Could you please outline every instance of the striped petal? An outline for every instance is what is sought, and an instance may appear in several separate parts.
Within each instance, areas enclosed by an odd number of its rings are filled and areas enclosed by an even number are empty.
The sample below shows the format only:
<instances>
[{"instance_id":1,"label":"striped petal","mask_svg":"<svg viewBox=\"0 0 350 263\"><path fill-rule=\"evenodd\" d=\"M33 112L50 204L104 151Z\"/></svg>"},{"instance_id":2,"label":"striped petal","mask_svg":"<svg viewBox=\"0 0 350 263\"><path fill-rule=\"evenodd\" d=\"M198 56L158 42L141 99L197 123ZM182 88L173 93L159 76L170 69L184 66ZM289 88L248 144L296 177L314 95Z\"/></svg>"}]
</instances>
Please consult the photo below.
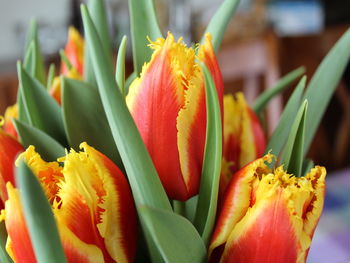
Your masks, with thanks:
<instances>
[{"instance_id":1,"label":"striped petal","mask_svg":"<svg viewBox=\"0 0 350 263\"><path fill-rule=\"evenodd\" d=\"M225 197L223 209L220 214L209 249L211 257L211 262L259 262L263 263L284 262L305 262L315 227L321 214L324 200L325 178L326 172L324 168L317 166L311 170L307 176L298 178L288 174L280 166L272 173L264 163L272 157L268 155L251 163L239 171L230 183Z\"/></svg>"},{"instance_id":2,"label":"striped petal","mask_svg":"<svg viewBox=\"0 0 350 263\"><path fill-rule=\"evenodd\" d=\"M0 220L5 220L5 223L8 235L8 241L7 239L6 249L11 258L17 263L37 263L35 256L31 243L28 230L25 221L18 190L14 188L11 182L8 182L7 185L8 199L5 203L5 210L3 210L1 216Z\"/></svg>"},{"instance_id":3,"label":"striped petal","mask_svg":"<svg viewBox=\"0 0 350 263\"><path fill-rule=\"evenodd\" d=\"M3 130L7 133L11 135L15 138L18 139L18 135L13 123L13 119L18 119L18 107L17 103L13 105L6 108L5 114L4 117L5 122L3 126Z\"/></svg>"},{"instance_id":4,"label":"striped petal","mask_svg":"<svg viewBox=\"0 0 350 263\"><path fill-rule=\"evenodd\" d=\"M169 32L166 39L158 39L150 45L154 50L151 61L144 66L140 77L131 84L129 93L127 97L127 104L154 163L163 185L170 198L184 201L198 193L203 157L206 127L206 111L204 87L204 78L197 60L201 60L207 63L215 78L221 94L223 89L221 75L212 48L209 34L205 45L199 47L199 55L196 57L196 49L186 47L180 38L177 43Z\"/></svg>"},{"instance_id":5,"label":"striped petal","mask_svg":"<svg viewBox=\"0 0 350 263\"><path fill-rule=\"evenodd\" d=\"M72 150L70 154L60 160L66 162L63 171L65 179L60 182L60 190L58 194L60 201L54 204L54 213L61 226L68 227L62 232L70 238L70 244L75 244L75 240L79 241L80 246L82 242L86 244L94 245L99 248L105 260L97 262L132 262L136 248L136 214L130 190L127 182L120 170L106 157L84 143L82 146L84 152L77 153ZM99 253L90 251L95 256ZM90 262L96 262L92 258Z\"/></svg>"},{"instance_id":6,"label":"striped petal","mask_svg":"<svg viewBox=\"0 0 350 263\"><path fill-rule=\"evenodd\" d=\"M12 185L15 185L14 176L14 163L16 159L18 154L24 150L17 140L0 129L0 197L3 204L8 198L6 187L6 183L10 181Z\"/></svg>"},{"instance_id":7,"label":"striped petal","mask_svg":"<svg viewBox=\"0 0 350 263\"><path fill-rule=\"evenodd\" d=\"M66 45L65 50L65 54L74 68L76 69L79 74L79 75L83 75L84 61L84 47L85 45L83 37L80 34L73 26L69 27L67 44ZM61 65L61 74L66 75L68 75L69 71L67 67L63 62Z\"/></svg>"},{"instance_id":8,"label":"striped petal","mask_svg":"<svg viewBox=\"0 0 350 263\"><path fill-rule=\"evenodd\" d=\"M247 104L242 93L235 93L235 96L229 95L225 95L224 100L224 136L223 159L223 167L220 182L220 196L222 196L233 173L234 173L248 163L258 158L263 154L266 144L264 133L259 121L257 117Z\"/></svg>"}]
</instances>

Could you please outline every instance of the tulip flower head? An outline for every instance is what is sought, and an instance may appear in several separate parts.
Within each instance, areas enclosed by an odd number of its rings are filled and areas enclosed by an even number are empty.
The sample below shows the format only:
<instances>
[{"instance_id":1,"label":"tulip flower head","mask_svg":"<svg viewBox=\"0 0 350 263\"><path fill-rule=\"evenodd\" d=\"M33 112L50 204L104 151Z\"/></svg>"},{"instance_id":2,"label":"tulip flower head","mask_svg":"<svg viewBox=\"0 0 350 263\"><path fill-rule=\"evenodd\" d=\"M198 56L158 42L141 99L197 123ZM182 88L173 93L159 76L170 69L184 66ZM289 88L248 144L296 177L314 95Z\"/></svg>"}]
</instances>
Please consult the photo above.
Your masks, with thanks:
<instances>
[{"instance_id":1,"label":"tulip flower head","mask_svg":"<svg viewBox=\"0 0 350 263\"><path fill-rule=\"evenodd\" d=\"M281 166L271 171L265 162L271 162L272 155L267 155L250 163L235 174L228 186L223 205L212 238L209 248L210 262L243 262L247 263L254 262L269 263L278 262L297 263L305 262L310 246L314 231L322 211L324 200L326 171L324 167L316 166L305 177L296 177L285 172Z\"/></svg>"},{"instance_id":2,"label":"tulip flower head","mask_svg":"<svg viewBox=\"0 0 350 263\"><path fill-rule=\"evenodd\" d=\"M243 93L239 92L234 95L229 94L224 96L224 136L222 169L220 181L220 197L224 194L226 188L233 174L250 162L262 156L265 150L266 144L264 132L257 117L246 102Z\"/></svg>"},{"instance_id":3,"label":"tulip flower head","mask_svg":"<svg viewBox=\"0 0 350 263\"><path fill-rule=\"evenodd\" d=\"M50 202L55 217L67 260L74 263L87 262L133 262L136 246L136 214L129 185L120 170L105 156L85 143L80 146L85 150L77 153L73 150L58 161L65 163L63 168L56 162L45 162L31 145L20 157L27 163L39 180ZM15 262L36 262L22 210L18 190L9 182L7 186L9 197L5 204L5 209L1 216L5 222L8 233L7 251Z\"/></svg>"},{"instance_id":4,"label":"tulip flower head","mask_svg":"<svg viewBox=\"0 0 350 263\"><path fill-rule=\"evenodd\" d=\"M3 126L3 130L7 133L11 135L15 138L17 139L18 137L18 135L13 123L13 119L18 119L18 105L17 103L8 107L7 107L5 112L4 119L5 122Z\"/></svg>"},{"instance_id":5,"label":"tulip flower head","mask_svg":"<svg viewBox=\"0 0 350 263\"><path fill-rule=\"evenodd\" d=\"M204 82L204 77L198 61L204 62L212 72L217 89L221 106L223 88L221 75L210 40L210 36L208 33L204 45L198 45L198 56L195 49L186 47L180 38L176 43L173 34L169 33L166 39L160 38L149 45L154 51L150 62L144 65L140 78L135 79L130 87L126 101L143 140L151 156L165 190L170 198L184 201L198 193L203 158L206 129L206 112Z\"/></svg>"}]
</instances>

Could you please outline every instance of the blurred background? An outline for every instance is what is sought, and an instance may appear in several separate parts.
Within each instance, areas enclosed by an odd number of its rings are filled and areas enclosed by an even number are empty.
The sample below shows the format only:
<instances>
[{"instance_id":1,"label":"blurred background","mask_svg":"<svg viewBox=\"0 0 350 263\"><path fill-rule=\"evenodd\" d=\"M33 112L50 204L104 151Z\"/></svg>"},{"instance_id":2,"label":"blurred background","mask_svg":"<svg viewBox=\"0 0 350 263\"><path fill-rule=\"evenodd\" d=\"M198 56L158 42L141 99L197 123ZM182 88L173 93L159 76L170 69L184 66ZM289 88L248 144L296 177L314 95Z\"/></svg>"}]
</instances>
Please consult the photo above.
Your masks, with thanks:
<instances>
[{"instance_id":1,"label":"blurred background","mask_svg":"<svg viewBox=\"0 0 350 263\"><path fill-rule=\"evenodd\" d=\"M300 66L305 66L307 75L310 79L320 61L331 47L350 25L350 0L304 0L300 1L282 0L241 0L237 14L230 24L225 36L222 47L218 56L225 82L226 92L244 90L250 103L264 89L271 87L283 75ZM41 46L47 65L53 62L59 64L58 50L64 47L67 36L67 26L73 25L82 31L79 7L82 0L33 0L26 2L19 0L1 2L0 13L0 113L2 115L7 106L15 102L17 85L15 62L23 57L24 42L30 19L34 16L38 21ZM316 162L325 165L330 169L339 169L350 165L349 151L350 141L350 105L348 84L350 80L350 75L347 71L332 101L309 154ZM210 0L155 0L161 26L164 32L171 30L177 37L182 36L187 44L198 41L208 22L221 2ZM107 0L110 29L116 47L122 35L129 33L128 6L126 0ZM291 93L291 89L272 102L268 111L268 130L270 134L278 121L283 104ZM129 54L128 69L132 70L131 54Z\"/></svg>"},{"instance_id":2,"label":"blurred background","mask_svg":"<svg viewBox=\"0 0 350 263\"><path fill-rule=\"evenodd\" d=\"M226 93L241 90L245 91L248 101L252 102L260 92L273 86L281 76L300 66L304 66L309 80L324 56L350 25L350 0L241 0L237 14L228 27L218 58L224 78ZM327 111L308 155L318 164L325 165L330 172L329 178L335 178L329 181L325 213L322 217L308 262L350 262L350 233L350 198L349 194L350 186L350 68L348 67ZM22 59L25 37L30 20L34 16L38 20L40 41L46 64L55 63L59 66L58 50L64 47L67 37L67 27L72 24L82 32L82 27L79 9L80 0L34 0L28 1L12 0L0 2L0 115L4 114L6 107L15 103L17 87L16 60ZM177 37L183 36L186 43L190 44L198 41L210 19L222 1L214 0L155 0L159 22L164 32L171 30ZM129 32L128 6L126 0L107 0L110 30L116 48L123 35ZM292 88L272 102L268 111L268 131L270 134L277 122L282 109L292 90ZM127 59L127 72L132 72L131 53Z\"/></svg>"}]
</instances>

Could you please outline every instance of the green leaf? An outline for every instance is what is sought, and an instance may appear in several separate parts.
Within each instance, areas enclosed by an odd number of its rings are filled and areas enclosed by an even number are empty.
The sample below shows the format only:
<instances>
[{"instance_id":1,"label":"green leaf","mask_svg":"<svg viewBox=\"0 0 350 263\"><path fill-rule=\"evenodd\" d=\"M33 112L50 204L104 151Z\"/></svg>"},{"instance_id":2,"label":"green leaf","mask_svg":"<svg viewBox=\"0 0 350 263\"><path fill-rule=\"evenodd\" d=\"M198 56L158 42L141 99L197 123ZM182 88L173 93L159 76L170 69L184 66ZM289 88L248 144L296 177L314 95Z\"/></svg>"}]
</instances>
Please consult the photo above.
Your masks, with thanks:
<instances>
[{"instance_id":1,"label":"green leaf","mask_svg":"<svg viewBox=\"0 0 350 263\"><path fill-rule=\"evenodd\" d=\"M126 96L125 89L125 59L127 43L127 37L125 36L123 36L118 51L116 66L116 81L121 93L124 97Z\"/></svg>"},{"instance_id":2,"label":"green leaf","mask_svg":"<svg viewBox=\"0 0 350 263\"><path fill-rule=\"evenodd\" d=\"M29 115L28 117L27 113L23 100L23 96L21 90L22 90L20 81L19 83L19 87L17 93L17 99L19 115L18 119L24 122L25 123L29 123Z\"/></svg>"},{"instance_id":3,"label":"green leaf","mask_svg":"<svg viewBox=\"0 0 350 263\"><path fill-rule=\"evenodd\" d=\"M66 55L64 50L62 48L59 52L60 57L63 62L69 71L70 70L71 70L73 66L72 66L71 62L70 62L68 57Z\"/></svg>"},{"instance_id":4,"label":"green leaf","mask_svg":"<svg viewBox=\"0 0 350 263\"><path fill-rule=\"evenodd\" d=\"M22 66L18 62L18 71L19 79L21 90L21 95L23 100L23 104L28 118L28 123L41 130L45 132L52 137L64 145L67 145L63 124L62 116L60 107L54 99L49 95L47 91L40 82L30 76Z\"/></svg>"},{"instance_id":5,"label":"green leaf","mask_svg":"<svg viewBox=\"0 0 350 263\"><path fill-rule=\"evenodd\" d=\"M105 0L88 0L88 8L91 15L92 20L96 28L102 43L101 51L105 52L107 60L106 61L109 67L113 68L112 63L112 48L111 41L109 33L108 21L105 4ZM84 66L84 75L86 80L92 84L96 84L96 79L93 69L91 58L92 55L89 52L90 49L87 47L90 45L89 40L86 39Z\"/></svg>"},{"instance_id":6,"label":"green leaf","mask_svg":"<svg viewBox=\"0 0 350 263\"><path fill-rule=\"evenodd\" d=\"M224 0L217 11L216 12L209 23L205 31L210 33L212 37L212 42L215 52L218 52L220 46L223 38L223 36L229 23L237 8L240 1L241 0ZM204 40L204 36L201 41L203 44Z\"/></svg>"},{"instance_id":7,"label":"green leaf","mask_svg":"<svg viewBox=\"0 0 350 263\"><path fill-rule=\"evenodd\" d=\"M39 182L37 178L23 161L20 164L16 174L16 181L19 187L22 206L24 211L24 215L37 261L40 263L62 263L67 262L60 239L56 224L51 207Z\"/></svg>"},{"instance_id":8,"label":"green leaf","mask_svg":"<svg viewBox=\"0 0 350 263\"><path fill-rule=\"evenodd\" d=\"M86 36L86 38L91 44L89 47L95 73L102 102L113 137L123 162L132 189L135 202L137 205L142 204L161 209L171 210L171 206L146 148L123 98L117 87L112 69L107 66L107 59L105 54L97 51L101 50L101 42L85 5L81 5L81 9Z\"/></svg>"},{"instance_id":9,"label":"green leaf","mask_svg":"<svg viewBox=\"0 0 350 263\"><path fill-rule=\"evenodd\" d=\"M126 80L125 85L125 94L127 95L129 91L129 88L131 84L137 77L136 72L133 72L133 74L132 72Z\"/></svg>"},{"instance_id":10,"label":"green leaf","mask_svg":"<svg viewBox=\"0 0 350 263\"><path fill-rule=\"evenodd\" d=\"M62 100L63 120L70 147L78 150L81 143L85 141L91 146L102 152L121 168L123 168L121 160L110 129L107 120L98 91L96 88L85 82L61 77L62 87Z\"/></svg>"},{"instance_id":11,"label":"green leaf","mask_svg":"<svg viewBox=\"0 0 350 263\"><path fill-rule=\"evenodd\" d=\"M216 215L218 193L222 156L222 130L220 108L217 92L215 84L207 67L202 63L202 68L205 78L206 100L207 115L206 138L204 157L201 180L197 209L194 223L198 231L201 235L205 244L208 244L212 230L214 226Z\"/></svg>"},{"instance_id":12,"label":"green leaf","mask_svg":"<svg viewBox=\"0 0 350 263\"><path fill-rule=\"evenodd\" d=\"M293 92L282 114L278 125L273 133L265 150L265 154L271 151L272 154L279 156L287 140L292 124L291 120L293 120L298 110L306 83L306 77L304 76L299 83Z\"/></svg>"},{"instance_id":13,"label":"green leaf","mask_svg":"<svg viewBox=\"0 0 350 263\"><path fill-rule=\"evenodd\" d=\"M206 262L207 258L206 257L207 252L203 241L194 227L188 220L183 217L162 209L157 209L146 206L140 206L139 209L143 225L147 228L149 234L155 237L156 249L158 249L165 262L173 262L175 263L180 262L184 263L201 262Z\"/></svg>"},{"instance_id":14,"label":"green leaf","mask_svg":"<svg viewBox=\"0 0 350 263\"><path fill-rule=\"evenodd\" d=\"M45 84L45 70L44 63L42 55L40 51L40 46L38 38L38 33L37 24L35 19L31 19L30 25L26 39L25 50L25 57L24 64L31 64L33 71L29 71L27 68L28 72L31 72L32 76L39 80L42 84ZM32 48L34 50L30 51L28 51ZM30 56L29 52L31 52Z\"/></svg>"},{"instance_id":15,"label":"green leaf","mask_svg":"<svg viewBox=\"0 0 350 263\"><path fill-rule=\"evenodd\" d=\"M56 69L55 64L51 63L49 68L47 82L47 87L46 85L47 90L50 90L53 84L54 79L56 74Z\"/></svg>"},{"instance_id":16,"label":"green leaf","mask_svg":"<svg viewBox=\"0 0 350 263\"><path fill-rule=\"evenodd\" d=\"M288 87L296 80L302 76L305 72L305 68L304 67L300 67L292 71L279 80L273 87L266 90L262 93L259 96L255 101L253 107L252 107L255 112L259 115L265 108L269 101L277 95L282 92Z\"/></svg>"},{"instance_id":17,"label":"green leaf","mask_svg":"<svg viewBox=\"0 0 350 263\"><path fill-rule=\"evenodd\" d=\"M311 80L303 98L303 99L307 99L309 104L308 115L306 119L307 132L305 136L305 153L306 153L311 143L324 113L335 90L339 81L341 78L346 67L347 67L350 56L350 28L337 42L323 60L316 71Z\"/></svg>"},{"instance_id":18,"label":"green leaf","mask_svg":"<svg viewBox=\"0 0 350 263\"><path fill-rule=\"evenodd\" d=\"M6 223L2 222L0 224L0 262L5 263L13 263L13 262L9 256L7 252L5 246L6 248L7 237L7 233L6 229L5 224Z\"/></svg>"},{"instance_id":19,"label":"green leaf","mask_svg":"<svg viewBox=\"0 0 350 263\"><path fill-rule=\"evenodd\" d=\"M305 126L305 118L306 118L308 102L305 100L299 109L292 126L290 132L287 142L282 155L281 162L284 166L284 169L289 173L293 174L299 178L302 174L302 168L304 153L304 148Z\"/></svg>"},{"instance_id":20,"label":"green leaf","mask_svg":"<svg viewBox=\"0 0 350 263\"><path fill-rule=\"evenodd\" d=\"M162 36L162 34L158 24L153 0L129 0L129 8L130 18L131 34L132 44L133 58L134 70L137 76L141 73L142 67L144 63L149 61L152 54L152 50L148 46L149 43L147 37L148 37L153 41Z\"/></svg>"},{"instance_id":21,"label":"green leaf","mask_svg":"<svg viewBox=\"0 0 350 263\"><path fill-rule=\"evenodd\" d=\"M30 145L34 145L37 151L45 161L56 161L56 159L65 155L65 151L64 147L51 137L42 131L19 120L14 119L14 124L18 134L19 133L20 141L25 148L29 147Z\"/></svg>"}]
</instances>

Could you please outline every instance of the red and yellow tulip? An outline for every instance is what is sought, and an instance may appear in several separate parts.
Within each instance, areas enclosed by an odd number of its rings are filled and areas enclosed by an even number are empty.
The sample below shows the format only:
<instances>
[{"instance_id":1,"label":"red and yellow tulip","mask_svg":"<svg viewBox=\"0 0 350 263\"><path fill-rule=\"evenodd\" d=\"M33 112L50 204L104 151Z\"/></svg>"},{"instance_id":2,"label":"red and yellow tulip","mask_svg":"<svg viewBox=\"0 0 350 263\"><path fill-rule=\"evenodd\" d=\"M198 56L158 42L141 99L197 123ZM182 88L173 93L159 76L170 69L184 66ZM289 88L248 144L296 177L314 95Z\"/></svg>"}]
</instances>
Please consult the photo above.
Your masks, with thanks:
<instances>
[{"instance_id":1,"label":"red and yellow tulip","mask_svg":"<svg viewBox=\"0 0 350 263\"><path fill-rule=\"evenodd\" d=\"M264 162L271 162L272 155L267 155L252 162L237 172L231 180L226 192L223 207L220 213L209 248L210 261L213 262L276 263L282 262L287 263L305 262L310 246L314 231L322 211L324 200L326 171L324 167L316 166L304 177L296 177L286 173L281 166L272 172Z\"/></svg>"},{"instance_id":2,"label":"red and yellow tulip","mask_svg":"<svg viewBox=\"0 0 350 263\"><path fill-rule=\"evenodd\" d=\"M3 127L2 127L5 132L11 135L15 138L18 139L18 135L16 130L14 126L13 119L18 119L18 105L17 103L13 105L6 108L6 109L4 117L4 123Z\"/></svg>"},{"instance_id":3,"label":"red and yellow tulip","mask_svg":"<svg viewBox=\"0 0 350 263\"><path fill-rule=\"evenodd\" d=\"M140 76L131 84L126 101L144 142L150 154L166 192L170 198L183 201L198 193L203 157L206 129L206 109L205 100L204 77L198 61L204 62L210 70L214 78L219 97L220 105L222 106L223 83L219 67L217 63L209 34L207 34L205 43L198 46L198 56L195 49L186 47L180 38L176 43L173 34L169 33L166 39L160 38L149 45L154 51L150 62L145 65Z\"/></svg>"},{"instance_id":4,"label":"red and yellow tulip","mask_svg":"<svg viewBox=\"0 0 350 263\"><path fill-rule=\"evenodd\" d=\"M58 160L64 163L64 168L57 162L46 163L31 145L20 157L26 162L39 179L51 204L63 246L68 262L76 263L117 262L132 262L135 254L137 225L135 209L130 189L127 181L119 169L105 156L85 143L80 146L84 149L83 153L73 151ZM8 181L7 186L9 197L5 204L5 209L2 215L8 234L7 250L9 254L16 263L27 263L36 262L22 210L18 190L14 188L12 183Z\"/></svg>"},{"instance_id":5,"label":"red and yellow tulip","mask_svg":"<svg viewBox=\"0 0 350 263\"><path fill-rule=\"evenodd\" d=\"M68 34L68 40L66 46L64 50L65 54L72 66L70 70L65 63L61 63L61 74L69 78L81 80L83 75L84 61L84 47L85 45L83 37L79 33L74 27L70 27ZM52 86L50 90L50 95L61 105L61 80L59 76L54 78Z\"/></svg>"},{"instance_id":6,"label":"red and yellow tulip","mask_svg":"<svg viewBox=\"0 0 350 263\"><path fill-rule=\"evenodd\" d=\"M68 31L68 38L64 51L71 64L77 71L80 75L83 75L84 63L84 53L85 43L83 38L80 34L75 28L71 26ZM63 62L61 65L61 74L66 75L69 73L69 69L67 67Z\"/></svg>"},{"instance_id":7,"label":"red and yellow tulip","mask_svg":"<svg viewBox=\"0 0 350 263\"><path fill-rule=\"evenodd\" d=\"M248 163L262 156L266 146L265 135L258 118L246 102L243 93L239 92L234 95L229 94L224 96L224 135L223 154L222 169L220 181L220 196L223 196L226 188L233 174Z\"/></svg>"},{"instance_id":8,"label":"red and yellow tulip","mask_svg":"<svg viewBox=\"0 0 350 263\"><path fill-rule=\"evenodd\" d=\"M0 129L0 197L1 199L0 204L0 208L4 208L3 207L4 202L8 199L8 195L6 189L6 182L10 182L14 185L14 163L16 159L18 154L24 150L17 140Z\"/></svg>"}]
</instances>

